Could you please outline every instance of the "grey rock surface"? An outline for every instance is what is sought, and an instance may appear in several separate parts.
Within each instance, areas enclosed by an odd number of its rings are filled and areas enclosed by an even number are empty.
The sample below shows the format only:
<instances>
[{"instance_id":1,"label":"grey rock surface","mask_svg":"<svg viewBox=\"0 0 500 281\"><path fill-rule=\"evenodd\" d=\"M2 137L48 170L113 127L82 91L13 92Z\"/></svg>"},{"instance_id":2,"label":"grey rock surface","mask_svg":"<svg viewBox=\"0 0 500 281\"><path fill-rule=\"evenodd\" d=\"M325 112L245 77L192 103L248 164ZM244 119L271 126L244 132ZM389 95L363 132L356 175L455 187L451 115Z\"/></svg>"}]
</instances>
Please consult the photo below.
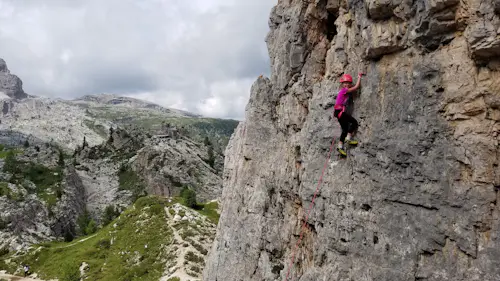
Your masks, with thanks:
<instances>
[{"instance_id":1,"label":"grey rock surface","mask_svg":"<svg viewBox=\"0 0 500 281\"><path fill-rule=\"evenodd\" d=\"M54 236L60 237L64 236L66 232L76 235L75 229L77 228L77 218L82 214L83 214L86 208L86 191L81 178L73 166L69 166L65 172L65 180L62 182L64 193L61 199L57 204L56 209L54 212L54 218L51 223L51 228Z\"/></svg>"},{"instance_id":2,"label":"grey rock surface","mask_svg":"<svg viewBox=\"0 0 500 281\"><path fill-rule=\"evenodd\" d=\"M22 87L22 81L15 75L11 74L9 70L5 61L0 58L0 92L9 97L13 99L23 99L27 97L27 95L24 91ZM1 99L1 94L0 97Z\"/></svg>"},{"instance_id":3,"label":"grey rock surface","mask_svg":"<svg viewBox=\"0 0 500 281\"><path fill-rule=\"evenodd\" d=\"M179 196L183 186L190 186L197 192L197 199L201 202L213 200L220 197L222 190L222 178L218 175L216 170L209 165L206 160L208 159L207 148L202 144L194 142L187 138L181 136L179 137L155 137L148 140L143 148L139 150L133 161L134 170L138 172L146 181L148 188L148 193L164 196Z\"/></svg>"},{"instance_id":4,"label":"grey rock surface","mask_svg":"<svg viewBox=\"0 0 500 281\"><path fill-rule=\"evenodd\" d=\"M382 280L386 281L425 280L500 280L500 221L499 192L500 76L496 45L499 17L493 11L493 1L418 0L409 10L406 1L342 1L335 19L335 35L330 41L327 34L333 27L327 24L328 13L335 12L330 1L306 1L293 0L278 2L271 12L267 40L272 70L270 78L260 78L253 84L244 122L239 125L227 146L223 179L222 212L215 239L204 273L204 280L283 280L290 268L289 280ZM331 110L339 87L337 80L344 71L355 76L358 71L365 71L361 89L352 97L349 109L361 124L357 136L361 145L349 149L347 159L340 161L334 153L327 165L321 189L306 225L302 228L332 141L340 135L340 127ZM301 233L304 237L298 248L294 266L288 267Z\"/></svg>"},{"instance_id":5,"label":"grey rock surface","mask_svg":"<svg viewBox=\"0 0 500 281\"><path fill-rule=\"evenodd\" d=\"M22 185L8 184L10 190L17 197L5 196L0 196L0 216L3 226L0 230L0 248L6 247L12 250L24 250L33 244L54 240L56 237L60 237L68 233L75 235L76 220L78 216L82 214L85 209L85 190L79 177L73 167L70 166L65 172L65 177L62 183L63 187L63 195L52 211L49 207L38 195L30 191L34 191L36 187L33 183L26 180ZM5 174L0 173L2 180L6 179Z\"/></svg>"},{"instance_id":6,"label":"grey rock surface","mask_svg":"<svg viewBox=\"0 0 500 281\"><path fill-rule=\"evenodd\" d=\"M153 194L163 196L179 196L183 186L189 186L196 190L198 202L204 202L219 198L222 191L222 178L218 175L218 171L207 163L208 155L207 147L202 143L195 142L179 133L174 126L160 135L156 135L149 137L135 127L129 127L125 129L118 128L113 130L111 138L101 145L92 147L87 146L76 154L78 164L76 168L86 191L86 200L87 208L98 222L107 205L116 205L124 208L131 203L132 193L127 190L120 190L119 171L123 166L130 167L143 180L147 194Z\"/></svg>"}]
</instances>

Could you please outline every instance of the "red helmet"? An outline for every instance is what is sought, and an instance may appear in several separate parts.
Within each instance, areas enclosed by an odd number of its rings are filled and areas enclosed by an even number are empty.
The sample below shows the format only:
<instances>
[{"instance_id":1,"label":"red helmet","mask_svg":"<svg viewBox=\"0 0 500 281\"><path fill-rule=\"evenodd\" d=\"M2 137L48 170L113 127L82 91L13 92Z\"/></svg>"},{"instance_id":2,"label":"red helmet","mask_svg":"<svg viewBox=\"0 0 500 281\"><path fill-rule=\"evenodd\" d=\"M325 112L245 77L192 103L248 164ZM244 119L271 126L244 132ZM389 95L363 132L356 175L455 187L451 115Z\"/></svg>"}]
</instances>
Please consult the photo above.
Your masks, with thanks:
<instances>
[{"instance_id":1,"label":"red helmet","mask_svg":"<svg viewBox=\"0 0 500 281\"><path fill-rule=\"evenodd\" d=\"M351 75L347 74L343 74L345 75L342 75L340 79L340 83L347 82L353 83L352 82L353 80Z\"/></svg>"}]
</instances>

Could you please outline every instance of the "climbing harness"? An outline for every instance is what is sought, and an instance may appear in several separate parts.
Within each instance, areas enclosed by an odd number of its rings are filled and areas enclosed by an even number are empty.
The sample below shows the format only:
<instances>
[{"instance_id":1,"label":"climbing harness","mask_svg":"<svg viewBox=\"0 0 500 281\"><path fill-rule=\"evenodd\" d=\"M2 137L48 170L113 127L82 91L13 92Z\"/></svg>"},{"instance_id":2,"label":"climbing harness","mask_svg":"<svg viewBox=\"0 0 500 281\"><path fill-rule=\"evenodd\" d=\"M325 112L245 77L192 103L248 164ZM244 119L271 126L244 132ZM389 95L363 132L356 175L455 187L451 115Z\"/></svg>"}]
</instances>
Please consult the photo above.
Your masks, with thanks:
<instances>
[{"instance_id":1,"label":"climbing harness","mask_svg":"<svg viewBox=\"0 0 500 281\"><path fill-rule=\"evenodd\" d=\"M320 188L326 167L327 167L330 160L332 151L335 144L336 138L334 137L331 144L327 158L327 159L325 163L320 177L318 183L317 187L309 207L308 213L307 213L303 224L300 232L300 236L295 246L295 248L292 254L292 256L288 269L285 280L283 281L287 281L290 271L295 260L295 255L299 245L303 237L303 231L306 226L308 219L314 203L314 201Z\"/></svg>"},{"instance_id":2,"label":"climbing harness","mask_svg":"<svg viewBox=\"0 0 500 281\"><path fill-rule=\"evenodd\" d=\"M335 105L334 107L333 116L336 118L340 119L343 112L345 112L345 107L346 109L345 105ZM337 110L341 110L338 114L338 116L335 116L335 111Z\"/></svg>"}]
</instances>

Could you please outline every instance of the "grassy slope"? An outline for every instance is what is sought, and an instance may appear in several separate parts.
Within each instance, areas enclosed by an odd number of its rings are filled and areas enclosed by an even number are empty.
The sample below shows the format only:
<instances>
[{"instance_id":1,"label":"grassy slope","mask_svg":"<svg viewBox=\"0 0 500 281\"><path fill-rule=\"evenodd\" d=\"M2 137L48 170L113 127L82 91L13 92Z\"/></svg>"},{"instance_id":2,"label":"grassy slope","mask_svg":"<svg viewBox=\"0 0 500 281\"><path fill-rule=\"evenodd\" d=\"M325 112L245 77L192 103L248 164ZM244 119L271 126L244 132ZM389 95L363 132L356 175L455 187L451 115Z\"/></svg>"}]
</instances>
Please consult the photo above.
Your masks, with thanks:
<instances>
[{"instance_id":1,"label":"grassy slope","mask_svg":"<svg viewBox=\"0 0 500 281\"><path fill-rule=\"evenodd\" d=\"M0 257L0 270L8 268L10 273L15 271L16 267L25 263L29 264L33 272L37 272L43 279L59 278L60 281L68 281L79 280L79 268L82 262L89 264L89 269L86 273L87 280L104 281L145 281L152 280L157 281L162 275L166 267L174 264L177 257L173 256L172 245L173 239L172 230L166 222L167 216L164 208L178 202L179 198L170 203L165 199L153 196L139 198L135 204L107 226L101 229L95 234L71 243L57 242L48 243L37 246L29 253L23 256L6 256L5 259L11 259L12 263L7 265ZM217 203L210 203L197 212L205 215L214 222L218 221Z\"/></svg>"}]
</instances>

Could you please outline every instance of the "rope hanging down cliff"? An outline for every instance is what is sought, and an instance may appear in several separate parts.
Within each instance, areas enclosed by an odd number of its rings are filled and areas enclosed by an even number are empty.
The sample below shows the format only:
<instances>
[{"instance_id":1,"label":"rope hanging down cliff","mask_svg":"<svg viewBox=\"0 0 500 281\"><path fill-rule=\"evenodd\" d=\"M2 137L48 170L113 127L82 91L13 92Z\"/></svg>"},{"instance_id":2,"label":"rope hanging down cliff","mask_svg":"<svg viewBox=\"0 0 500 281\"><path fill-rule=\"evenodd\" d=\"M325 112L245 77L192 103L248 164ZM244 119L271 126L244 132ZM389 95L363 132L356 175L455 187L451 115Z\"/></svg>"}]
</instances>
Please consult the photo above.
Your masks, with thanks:
<instances>
[{"instance_id":1,"label":"rope hanging down cliff","mask_svg":"<svg viewBox=\"0 0 500 281\"><path fill-rule=\"evenodd\" d=\"M295 255L299 245L303 237L303 230L305 227L307 222L314 203L314 201L317 195L321 185L326 168L328 165L335 142L336 138L334 137L331 144L328 155L323 168L322 171L321 175L319 179L317 187L312 200L310 204L308 212L307 212L300 232L300 236L295 246L295 248L292 254L292 257L284 281L288 281L289 274L295 260Z\"/></svg>"}]
</instances>

